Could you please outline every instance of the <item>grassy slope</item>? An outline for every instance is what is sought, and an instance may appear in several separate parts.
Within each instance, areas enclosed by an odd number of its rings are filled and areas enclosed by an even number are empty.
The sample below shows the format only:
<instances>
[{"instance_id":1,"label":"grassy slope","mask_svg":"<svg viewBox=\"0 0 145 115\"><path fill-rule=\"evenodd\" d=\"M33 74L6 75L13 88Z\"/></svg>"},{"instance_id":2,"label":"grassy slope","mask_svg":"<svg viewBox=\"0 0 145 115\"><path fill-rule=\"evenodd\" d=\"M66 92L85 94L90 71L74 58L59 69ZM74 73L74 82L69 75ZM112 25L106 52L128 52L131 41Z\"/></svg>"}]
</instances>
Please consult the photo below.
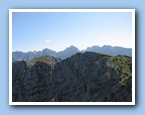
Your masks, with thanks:
<instances>
[{"instance_id":1,"label":"grassy slope","mask_svg":"<svg viewBox=\"0 0 145 115\"><path fill-rule=\"evenodd\" d=\"M32 66L37 62L41 62L45 63L49 65L54 65L55 63L51 61L48 57L44 56L41 57L32 59L33 60L28 61L29 65Z\"/></svg>"},{"instance_id":2,"label":"grassy slope","mask_svg":"<svg viewBox=\"0 0 145 115\"><path fill-rule=\"evenodd\" d=\"M120 73L120 75L122 78L120 82L121 86L122 85L128 86L127 87L132 85L132 58L130 58L123 56L114 56L104 55L105 57L109 59L113 64L114 62L114 67L112 64L112 67ZM117 66L115 65L119 65L119 67Z\"/></svg>"}]
</instances>

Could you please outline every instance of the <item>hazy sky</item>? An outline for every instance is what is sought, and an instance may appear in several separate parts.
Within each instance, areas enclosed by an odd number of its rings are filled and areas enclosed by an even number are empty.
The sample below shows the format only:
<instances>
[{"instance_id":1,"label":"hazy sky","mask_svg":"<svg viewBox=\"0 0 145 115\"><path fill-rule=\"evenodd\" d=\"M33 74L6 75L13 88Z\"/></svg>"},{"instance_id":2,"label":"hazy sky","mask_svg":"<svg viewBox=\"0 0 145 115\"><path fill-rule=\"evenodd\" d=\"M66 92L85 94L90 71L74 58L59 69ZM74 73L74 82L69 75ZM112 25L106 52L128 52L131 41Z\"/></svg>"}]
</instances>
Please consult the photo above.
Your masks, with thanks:
<instances>
[{"instance_id":1,"label":"hazy sky","mask_svg":"<svg viewBox=\"0 0 145 115\"><path fill-rule=\"evenodd\" d=\"M38 51L47 48L57 51L60 51L72 45L76 46L80 50L86 49L88 47L95 45L101 46L105 45L120 46L130 48L132 47L132 13L127 12L113 13L105 13L101 12L89 13L84 12L62 13L63 12L57 13L59 12L49 13L51 12L46 13L30 12L13 12L12 15L12 43L13 51L34 51L34 50Z\"/></svg>"}]
</instances>

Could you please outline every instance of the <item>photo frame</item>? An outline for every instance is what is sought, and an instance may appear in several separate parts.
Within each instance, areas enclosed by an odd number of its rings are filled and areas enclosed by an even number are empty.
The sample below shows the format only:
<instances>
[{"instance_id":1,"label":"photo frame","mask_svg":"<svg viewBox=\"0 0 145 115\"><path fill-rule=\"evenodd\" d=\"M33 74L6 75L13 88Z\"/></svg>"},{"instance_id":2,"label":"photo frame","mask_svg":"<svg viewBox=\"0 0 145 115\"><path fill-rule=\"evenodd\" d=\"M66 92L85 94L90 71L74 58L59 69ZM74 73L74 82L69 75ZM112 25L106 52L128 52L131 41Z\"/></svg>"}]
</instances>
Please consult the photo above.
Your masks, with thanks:
<instances>
[{"instance_id":1,"label":"photo frame","mask_svg":"<svg viewBox=\"0 0 145 115\"><path fill-rule=\"evenodd\" d=\"M9 9L9 105L135 105L135 9ZM112 12L119 13L121 12L124 13L128 12L131 13L132 17L132 31L131 29L132 37L132 102L13 102L12 99L12 55L13 43L12 45L13 39L13 13L17 13L17 12L21 13L26 12L37 13L35 12L43 13L41 12L56 13L75 13L73 12L78 13L76 12L83 13L85 12L90 13L108 13Z\"/></svg>"}]
</instances>

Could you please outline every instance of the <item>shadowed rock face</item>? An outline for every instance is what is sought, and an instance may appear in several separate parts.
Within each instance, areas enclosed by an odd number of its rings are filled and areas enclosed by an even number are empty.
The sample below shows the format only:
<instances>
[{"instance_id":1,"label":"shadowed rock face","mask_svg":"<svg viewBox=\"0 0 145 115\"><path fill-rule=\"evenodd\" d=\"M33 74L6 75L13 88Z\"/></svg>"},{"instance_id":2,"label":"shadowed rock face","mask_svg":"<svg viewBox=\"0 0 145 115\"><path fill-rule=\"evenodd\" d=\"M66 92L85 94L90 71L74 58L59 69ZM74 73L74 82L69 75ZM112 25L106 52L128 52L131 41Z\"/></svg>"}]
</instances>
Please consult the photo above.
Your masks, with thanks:
<instances>
[{"instance_id":1,"label":"shadowed rock face","mask_svg":"<svg viewBox=\"0 0 145 115\"><path fill-rule=\"evenodd\" d=\"M13 101L28 102L37 102L50 101L49 97L50 98L52 99L51 95L52 95L54 91L51 91L53 88L52 80L52 72L54 68L54 65L60 61L60 59L50 56L45 57L37 58L33 60L27 62L23 61L13 63L13 88L12 86L13 92ZM50 91L52 92L50 94L49 91ZM27 69L24 69L25 68ZM48 95L50 96L47 96Z\"/></svg>"},{"instance_id":2,"label":"shadowed rock face","mask_svg":"<svg viewBox=\"0 0 145 115\"><path fill-rule=\"evenodd\" d=\"M15 74L13 74L14 79L13 82L13 101L39 102L47 102L51 101L56 102L121 102L127 102L132 101L131 80L131 74L129 69L125 69L130 67L119 64L127 61L128 62L131 62L131 58L123 57L114 57L100 54L91 52L87 52L85 53L79 53L59 62L55 62L55 64L40 62L36 62L32 67L28 67L26 73L19 73L18 78L19 86L15 79L17 72L14 67L13 69ZM24 65L27 65L26 61ZM21 67L20 68L21 71Z\"/></svg>"},{"instance_id":3,"label":"shadowed rock face","mask_svg":"<svg viewBox=\"0 0 145 115\"><path fill-rule=\"evenodd\" d=\"M22 101L34 102L33 101L39 102L50 101L51 97L52 93L52 91L49 95L49 91L53 89L53 87L51 79L51 73L53 69L53 66L47 64L42 62L36 62L35 64L29 71L26 75L23 80L21 91L21 95L19 97L21 102ZM50 100L48 97L48 94L50 98L51 96Z\"/></svg>"},{"instance_id":4,"label":"shadowed rock face","mask_svg":"<svg viewBox=\"0 0 145 115\"><path fill-rule=\"evenodd\" d=\"M55 69L53 74L55 83L55 89L57 93L55 97L54 101L75 102L81 102L88 101L92 102L94 101L98 102L111 101L130 101L132 100L131 95L131 87L127 87L123 86L119 83L121 81L120 74L117 70L116 70L107 65L108 58L105 57L95 53L89 52L82 54L81 53L73 56L59 63L55 66Z\"/></svg>"},{"instance_id":5,"label":"shadowed rock face","mask_svg":"<svg viewBox=\"0 0 145 115\"><path fill-rule=\"evenodd\" d=\"M21 62L18 61L12 64L12 97L13 101L18 101L19 100L18 97L20 90L21 85L23 82L23 78L26 74L29 69L29 67L25 61L19 61Z\"/></svg>"}]
</instances>

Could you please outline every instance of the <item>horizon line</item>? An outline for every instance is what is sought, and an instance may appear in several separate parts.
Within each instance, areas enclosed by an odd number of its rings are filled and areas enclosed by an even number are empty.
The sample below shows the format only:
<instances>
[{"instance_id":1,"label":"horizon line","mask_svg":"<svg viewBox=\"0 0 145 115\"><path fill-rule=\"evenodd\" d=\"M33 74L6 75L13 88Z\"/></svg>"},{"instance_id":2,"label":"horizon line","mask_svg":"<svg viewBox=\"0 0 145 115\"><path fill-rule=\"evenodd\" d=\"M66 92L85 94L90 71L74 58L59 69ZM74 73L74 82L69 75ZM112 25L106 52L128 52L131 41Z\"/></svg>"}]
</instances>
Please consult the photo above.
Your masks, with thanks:
<instances>
[{"instance_id":1,"label":"horizon line","mask_svg":"<svg viewBox=\"0 0 145 115\"><path fill-rule=\"evenodd\" d=\"M65 49L58 51L48 48L44 48L40 50L35 50L31 51L33 50L25 51L16 50L11 52L21 52L25 53L30 52L36 52L43 51L45 49L49 49L56 52L56 53L66 50L66 49L72 47L70 46L76 47L79 51L87 50L85 49L95 46L101 47L108 46L115 47L119 47L129 49L133 49L129 47L119 46L106 45L98 46L100 45L95 45L89 46L84 49L80 50L79 48L74 45L70 45L69 47L68 45Z\"/></svg>"}]
</instances>

